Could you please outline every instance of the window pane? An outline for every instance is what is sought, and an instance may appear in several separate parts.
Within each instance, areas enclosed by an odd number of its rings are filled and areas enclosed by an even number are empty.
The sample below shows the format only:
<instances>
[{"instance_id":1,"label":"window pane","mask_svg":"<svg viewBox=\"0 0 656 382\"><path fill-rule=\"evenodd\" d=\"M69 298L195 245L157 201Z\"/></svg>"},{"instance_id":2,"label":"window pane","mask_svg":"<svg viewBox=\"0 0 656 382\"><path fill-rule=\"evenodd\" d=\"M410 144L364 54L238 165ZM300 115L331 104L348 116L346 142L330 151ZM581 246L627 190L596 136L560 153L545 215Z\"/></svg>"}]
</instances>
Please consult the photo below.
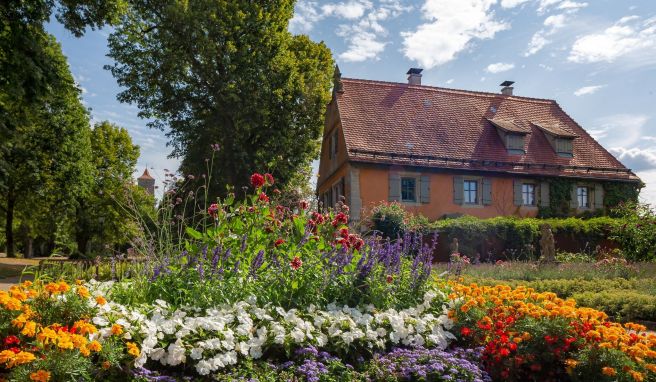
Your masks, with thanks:
<instances>
[{"instance_id":1,"label":"window pane","mask_svg":"<svg viewBox=\"0 0 656 382\"><path fill-rule=\"evenodd\" d=\"M402 201L416 201L416 178L401 178L401 195Z\"/></svg>"},{"instance_id":2,"label":"window pane","mask_svg":"<svg viewBox=\"0 0 656 382\"><path fill-rule=\"evenodd\" d=\"M577 187L577 195L578 207L581 208L585 208L589 207L589 201L588 188L586 187Z\"/></svg>"},{"instance_id":3,"label":"window pane","mask_svg":"<svg viewBox=\"0 0 656 382\"><path fill-rule=\"evenodd\" d=\"M478 203L477 196L478 196L477 189L477 181L466 180L465 182L464 180L464 202L468 204L476 204Z\"/></svg>"},{"instance_id":4,"label":"window pane","mask_svg":"<svg viewBox=\"0 0 656 382\"><path fill-rule=\"evenodd\" d=\"M532 184L522 184L522 197L523 205L535 205L535 186Z\"/></svg>"}]
</instances>

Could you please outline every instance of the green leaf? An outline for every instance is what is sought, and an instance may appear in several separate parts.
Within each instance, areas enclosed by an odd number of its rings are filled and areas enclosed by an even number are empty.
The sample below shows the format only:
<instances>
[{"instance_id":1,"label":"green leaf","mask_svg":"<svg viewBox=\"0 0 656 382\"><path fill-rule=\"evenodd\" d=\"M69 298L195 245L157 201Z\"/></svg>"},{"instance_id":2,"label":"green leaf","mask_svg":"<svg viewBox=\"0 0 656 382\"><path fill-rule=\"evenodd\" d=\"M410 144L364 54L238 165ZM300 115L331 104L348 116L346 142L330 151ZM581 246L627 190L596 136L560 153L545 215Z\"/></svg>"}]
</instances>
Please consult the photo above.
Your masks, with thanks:
<instances>
[{"instance_id":1,"label":"green leaf","mask_svg":"<svg viewBox=\"0 0 656 382\"><path fill-rule=\"evenodd\" d=\"M186 227L185 230L188 235L195 239L199 240L203 237L202 233L199 232L190 227Z\"/></svg>"}]
</instances>

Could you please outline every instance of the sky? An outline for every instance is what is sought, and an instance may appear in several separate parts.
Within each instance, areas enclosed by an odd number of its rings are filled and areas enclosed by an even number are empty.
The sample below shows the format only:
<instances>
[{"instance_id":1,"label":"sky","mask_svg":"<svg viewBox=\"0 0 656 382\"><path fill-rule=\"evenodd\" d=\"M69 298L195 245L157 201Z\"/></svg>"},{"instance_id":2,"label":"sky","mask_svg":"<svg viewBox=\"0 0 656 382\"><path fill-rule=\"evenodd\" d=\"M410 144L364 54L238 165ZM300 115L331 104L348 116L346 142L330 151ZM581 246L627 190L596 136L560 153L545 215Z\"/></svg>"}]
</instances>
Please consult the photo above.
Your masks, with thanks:
<instances>
[{"instance_id":1,"label":"sky","mask_svg":"<svg viewBox=\"0 0 656 382\"><path fill-rule=\"evenodd\" d=\"M498 92L504 79L515 81L514 95L554 99L586 130L646 183L641 195L643 201L656 206L656 0L415 0L360 0L326 1L298 0L289 28L292 33L309 35L314 41L323 41L331 49L344 77L406 82L406 72L411 67L424 68L421 84L479 91ZM90 31L82 38L76 38L54 21L47 28L61 43L75 78L83 92L83 101L90 110L93 121L108 120L126 128L141 149L137 172L139 176L146 166L160 183L164 177L164 169L177 170L178 160L167 157L170 152L164 133L146 128L146 121L138 119L136 106L118 103L116 96L121 89L103 65L112 63L106 55L108 30Z\"/></svg>"}]
</instances>

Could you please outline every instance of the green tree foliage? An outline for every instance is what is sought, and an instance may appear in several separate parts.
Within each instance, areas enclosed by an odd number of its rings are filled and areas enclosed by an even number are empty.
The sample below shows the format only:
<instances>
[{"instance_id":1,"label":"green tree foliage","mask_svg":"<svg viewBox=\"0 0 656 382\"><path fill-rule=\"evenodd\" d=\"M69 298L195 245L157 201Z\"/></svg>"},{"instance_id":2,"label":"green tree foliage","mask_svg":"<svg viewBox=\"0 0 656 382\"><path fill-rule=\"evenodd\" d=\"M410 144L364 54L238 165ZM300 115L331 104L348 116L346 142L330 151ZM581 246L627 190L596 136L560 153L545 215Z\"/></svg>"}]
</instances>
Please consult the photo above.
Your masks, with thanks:
<instances>
[{"instance_id":1,"label":"green tree foliage","mask_svg":"<svg viewBox=\"0 0 656 382\"><path fill-rule=\"evenodd\" d=\"M13 233L14 218L17 210L27 232L28 237L40 233L53 233L57 231L60 217L75 207L75 198L87 192L91 173L90 161L88 116L79 99L79 93L59 45L52 36L44 36L42 51L48 55L52 68L56 68L49 86L49 92L39 95L38 102L25 102L21 100L5 103L10 113L23 116L22 120L14 125L14 131L2 144L4 149L0 158L4 170L0 175L0 189L2 193L2 208L5 213L5 230L8 255L13 255L14 242Z\"/></svg>"},{"instance_id":2,"label":"green tree foliage","mask_svg":"<svg viewBox=\"0 0 656 382\"><path fill-rule=\"evenodd\" d=\"M117 126L105 121L96 124L91 134L91 150L93 154L91 160L93 168L93 180L88 194L78 199L78 205L75 218L75 235L78 252L86 254L90 242L94 241L99 245L107 244L118 245L126 243L136 232L136 227L131 211L134 201L139 200L137 204L154 209L154 198L142 198L142 190L135 185L132 177L139 154L139 147L133 144L131 138L126 129Z\"/></svg>"},{"instance_id":3,"label":"green tree foliage","mask_svg":"<svg viewBox=\"0 0 656 382\"><path fill-rule=\"evenodd\" d=\"M229 183L237 188L247 185L249 173L270 169L283 186L296 180L318 152L325 105L329 100L333 64L330 51L323 43L312 42L306 35L294 36L287 31L288 23L293 14L293 0L259 2L242 0L152 1L138 0L132 2L120 25L109 38L110 55L117 62L108 68L126 90L119 94L120 101L138 104L140 116L153 119L149 126L166 131L173 149L172 155L182 157L181 171L198 176L206 172L206 159L212 156L210 144L218 143L222 149L215 155L211 191L220 193Z\"/></svg>"}]
</instances>

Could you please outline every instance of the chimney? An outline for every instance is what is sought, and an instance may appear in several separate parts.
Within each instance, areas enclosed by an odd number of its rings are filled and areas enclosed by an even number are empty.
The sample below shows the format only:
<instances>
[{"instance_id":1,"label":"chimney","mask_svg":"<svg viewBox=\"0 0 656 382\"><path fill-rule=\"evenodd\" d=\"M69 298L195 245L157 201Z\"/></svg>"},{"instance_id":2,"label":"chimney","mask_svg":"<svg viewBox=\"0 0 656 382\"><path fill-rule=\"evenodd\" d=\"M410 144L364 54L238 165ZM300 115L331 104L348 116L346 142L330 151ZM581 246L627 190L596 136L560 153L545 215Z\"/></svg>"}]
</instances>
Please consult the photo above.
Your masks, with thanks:
<instances>
[{"instance_id":1,"label":"chimney","mask_svg":"<svg viewBox=\"0 0 656 382\"><path fill-rule=\"evenodd\" d=\"M408 84L411 85L421 85L421 80L422 74L420 73L424 70L420 68L410 68L406 74L408 74Z\"/></svg>"},{"instance_id":2,"label":"chimney","mask_svg":"<svg viewBox=\"0 0 656 382\"><path fill-rule=\"evenodd\" d=\"M501 87L502 85L501 94L509 96L512 96L513 94L513 89L515 89L511 86L516 82L507 80L500 84Z\"/></svg>"}]
</instances>

